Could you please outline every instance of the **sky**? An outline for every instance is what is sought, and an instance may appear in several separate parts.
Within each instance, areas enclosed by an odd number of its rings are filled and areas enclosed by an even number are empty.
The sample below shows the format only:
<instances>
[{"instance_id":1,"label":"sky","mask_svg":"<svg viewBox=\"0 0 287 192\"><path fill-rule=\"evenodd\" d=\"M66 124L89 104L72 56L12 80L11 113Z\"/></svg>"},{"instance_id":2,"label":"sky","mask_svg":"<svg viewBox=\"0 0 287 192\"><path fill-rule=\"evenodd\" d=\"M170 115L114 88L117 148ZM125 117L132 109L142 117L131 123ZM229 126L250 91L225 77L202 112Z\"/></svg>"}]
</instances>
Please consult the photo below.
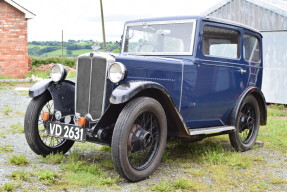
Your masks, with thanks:
<instances>
[{"instance_id":1,"label":"sky","mask_svg":"<svg viewBox=\"0 0 287 192\"><path fill-rule=\"evenodd\" d=\"M78 40L85 40L102 41L101 15L100 10L100 0L13 0L35 14L35 18L28 21L28 41L61 41L62 33L62 29L64 34L64 41L68 41L69 39ZM106 38L107 41L119 41L122 34L125 21L145 18L173 16L198 15L205 11L222 0L121 0L102 0L103 4L105 24Z\"/></svg>"}]
</instances>

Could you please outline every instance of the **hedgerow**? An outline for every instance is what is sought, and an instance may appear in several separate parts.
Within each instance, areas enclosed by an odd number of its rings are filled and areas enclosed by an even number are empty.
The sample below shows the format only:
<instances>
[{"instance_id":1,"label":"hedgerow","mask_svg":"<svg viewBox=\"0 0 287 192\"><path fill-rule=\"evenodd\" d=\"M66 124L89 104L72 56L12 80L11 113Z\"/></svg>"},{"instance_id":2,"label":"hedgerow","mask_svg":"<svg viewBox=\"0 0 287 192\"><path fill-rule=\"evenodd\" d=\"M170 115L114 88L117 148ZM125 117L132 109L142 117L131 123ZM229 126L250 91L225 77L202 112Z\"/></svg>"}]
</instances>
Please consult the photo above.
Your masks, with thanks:
<instances>
[{"instance_id":1,"label":"hedgerow","mask_svg":"<svg viewBox=\"0 0 287 192\"><path fill-rule=\"evenodd\" d=\"M39 66L43 64L58 63L74 68L76 64L76 58L60 57L31 57L32 61L32 67L34 68Z\"/></svg>"}]
</instances>

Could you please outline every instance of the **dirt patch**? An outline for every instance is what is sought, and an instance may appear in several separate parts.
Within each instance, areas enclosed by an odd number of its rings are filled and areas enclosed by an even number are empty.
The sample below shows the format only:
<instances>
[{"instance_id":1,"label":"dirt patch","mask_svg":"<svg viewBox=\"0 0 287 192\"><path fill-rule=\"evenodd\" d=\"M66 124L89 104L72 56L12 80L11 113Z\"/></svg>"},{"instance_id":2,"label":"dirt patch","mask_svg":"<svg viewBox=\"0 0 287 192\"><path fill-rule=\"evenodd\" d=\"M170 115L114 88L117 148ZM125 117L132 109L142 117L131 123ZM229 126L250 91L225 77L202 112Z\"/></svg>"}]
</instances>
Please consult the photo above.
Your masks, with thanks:
<instances>
[{"instance_id":1,"label":"dirt patch","mask_svg":"<svg viewBox=\"0 0 287 192\"><path fill-rule=\"evenodd\" d=\"M50 63L52 64L43 64L38 67L33 70L35 71L50 71L51 67L56 64L54 63ZM76 70L70 67L66 66L64 66L67 70L69 72L75 72Z\"/></svg>"},{"instance_id":2,"label":"dirt patch","mask_svg":"<svg viewBox=\"0 0 287 192\"><path fill-rule=\"evenodd\" d=\"M273 118L273 119L286 120L287 120L287 117L277 116L275 116L271 118Z\"/></svg>"}]
</instances>

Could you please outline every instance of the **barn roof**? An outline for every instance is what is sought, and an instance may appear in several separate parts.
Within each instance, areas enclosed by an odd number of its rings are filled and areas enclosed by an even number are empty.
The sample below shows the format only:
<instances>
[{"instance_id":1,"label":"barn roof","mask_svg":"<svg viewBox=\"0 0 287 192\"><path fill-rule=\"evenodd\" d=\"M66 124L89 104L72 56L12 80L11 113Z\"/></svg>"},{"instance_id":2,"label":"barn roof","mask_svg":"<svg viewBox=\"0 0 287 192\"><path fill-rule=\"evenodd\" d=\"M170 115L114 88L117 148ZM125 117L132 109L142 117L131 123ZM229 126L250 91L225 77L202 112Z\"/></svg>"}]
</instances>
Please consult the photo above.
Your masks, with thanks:
<instances>
[{"instance_id":1,"label":"barn roof","mask_svg":"<svg viewBox=\"0 0 287 192\"><path fill-rule=\"evenodd\" d=\"M279 0L241 0L244 1L249 2L263 8L276 13L282 16L287 17L287 1ZM206 11L201 14L203 15L208 15L214 12L227 4L232 2L234 0L224 0L220 2Z\"/></svg>"},{"instance_id":2,"label":"barn roof","mask_svg":"<svg viewBox=\"0 0 287 192\"><path fill-rule=\"evenodd\" d=\"M20 5L16 2L12 0L3 0L6 2L17 9L25 14L25 18L27 19L31 19L35 17L36 15L30 11Z\"/></svg>"}]
</instances>

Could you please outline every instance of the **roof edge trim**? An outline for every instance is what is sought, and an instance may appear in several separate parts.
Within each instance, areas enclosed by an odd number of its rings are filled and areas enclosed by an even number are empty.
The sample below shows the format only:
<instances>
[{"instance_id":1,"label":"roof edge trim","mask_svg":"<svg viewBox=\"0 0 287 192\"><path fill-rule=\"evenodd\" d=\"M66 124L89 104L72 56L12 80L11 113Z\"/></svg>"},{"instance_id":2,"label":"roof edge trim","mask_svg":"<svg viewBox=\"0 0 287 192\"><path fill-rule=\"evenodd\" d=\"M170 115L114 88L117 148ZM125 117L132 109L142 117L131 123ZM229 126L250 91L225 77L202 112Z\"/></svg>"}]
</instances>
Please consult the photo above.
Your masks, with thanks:
<instances>
[{"instance_id":1,"label":"roof edge trim","mask_svg":"<svg viewBox=\"0 0 287 192\"><path fill-rule=\"evenodd\" d=\"M12 0L4 0L4 1L17 9L25 14L25 18L28 19L33 19L36 15L30 11L20 5L14 1Z\"/></svg>"}]
</instances>

